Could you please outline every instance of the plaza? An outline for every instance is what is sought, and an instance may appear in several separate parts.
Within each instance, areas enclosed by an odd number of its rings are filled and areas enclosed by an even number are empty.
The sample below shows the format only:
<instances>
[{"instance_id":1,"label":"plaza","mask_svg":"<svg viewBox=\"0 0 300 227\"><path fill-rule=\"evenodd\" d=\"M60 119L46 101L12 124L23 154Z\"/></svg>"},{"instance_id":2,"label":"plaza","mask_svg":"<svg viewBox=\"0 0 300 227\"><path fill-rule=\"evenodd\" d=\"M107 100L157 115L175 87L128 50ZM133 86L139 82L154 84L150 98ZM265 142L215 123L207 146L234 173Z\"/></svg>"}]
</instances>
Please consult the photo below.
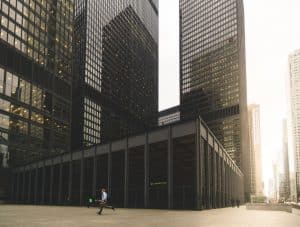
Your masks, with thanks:
<instances>
[{"instance_id":1,"label":"plaza","mask_svg":"<svg viewBox=\"0 0 300 227\"><path fill-rule=\"evenodd\" d=\"M245 205L238 208L225 208L197 211L175 210L133 209L128 209L118 208L115 212L109 209L105 209L100 217L95 213L99 210L94 207L89 208L85 207L46 206L18 205L0 205L0 227L6 227L19 226L26 227L51 226L62 227L66 227L70 226L74 227L89 226L89 227L106 225L107 226L125 226L136 227L145 226L162 226L167 227L172 226L187 226L191 227L195 226L212 227L262 227L267 225L274 227L300 227L300 216L285 212L273 211L268 211L246 210Z\"/></svg>"}]
</instances>

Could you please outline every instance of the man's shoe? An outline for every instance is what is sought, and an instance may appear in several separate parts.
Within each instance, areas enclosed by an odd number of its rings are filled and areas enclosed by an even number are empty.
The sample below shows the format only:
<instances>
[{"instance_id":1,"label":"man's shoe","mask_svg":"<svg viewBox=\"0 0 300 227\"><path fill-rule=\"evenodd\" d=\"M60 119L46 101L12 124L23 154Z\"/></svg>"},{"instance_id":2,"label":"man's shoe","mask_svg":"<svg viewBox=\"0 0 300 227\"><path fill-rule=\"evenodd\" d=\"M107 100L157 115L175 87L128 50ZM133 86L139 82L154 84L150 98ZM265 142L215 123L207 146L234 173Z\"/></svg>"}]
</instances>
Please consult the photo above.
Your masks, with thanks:
<instances>
[{"instance_id":1,"label":"man's shoe","mask_svg":"<svg viewBox=\"0 0 300 227\"><path fill-rule=\"evenodd\" d=\"M116 208L112 207L112 210L115 211L115 209Z\"/></svg>"}]
</instances>

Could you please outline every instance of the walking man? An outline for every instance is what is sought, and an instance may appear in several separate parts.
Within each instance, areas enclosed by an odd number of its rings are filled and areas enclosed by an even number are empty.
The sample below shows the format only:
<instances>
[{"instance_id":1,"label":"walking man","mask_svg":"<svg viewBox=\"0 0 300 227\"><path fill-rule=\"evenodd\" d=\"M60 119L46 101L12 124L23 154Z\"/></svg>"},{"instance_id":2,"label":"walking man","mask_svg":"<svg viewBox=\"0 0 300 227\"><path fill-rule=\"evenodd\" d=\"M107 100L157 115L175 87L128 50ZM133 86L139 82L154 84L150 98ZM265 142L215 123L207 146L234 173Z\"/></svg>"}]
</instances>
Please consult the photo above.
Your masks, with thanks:
<instances>
[{"instance_id":1,"label":"walking man","mask_svg":"<svg viewBox=\"0 0 300 227\"><path fill-rule=\"evenodd\" d=\"M105 188L102 188L101 191L101 198L99 202L99 207L100 209L98 213L100 215L102 214L103 208L111 208L114 212L115 210L116 209L112 206L108 206L107 201L108 203L108 196Z\"/></svg>"}]
</instances>

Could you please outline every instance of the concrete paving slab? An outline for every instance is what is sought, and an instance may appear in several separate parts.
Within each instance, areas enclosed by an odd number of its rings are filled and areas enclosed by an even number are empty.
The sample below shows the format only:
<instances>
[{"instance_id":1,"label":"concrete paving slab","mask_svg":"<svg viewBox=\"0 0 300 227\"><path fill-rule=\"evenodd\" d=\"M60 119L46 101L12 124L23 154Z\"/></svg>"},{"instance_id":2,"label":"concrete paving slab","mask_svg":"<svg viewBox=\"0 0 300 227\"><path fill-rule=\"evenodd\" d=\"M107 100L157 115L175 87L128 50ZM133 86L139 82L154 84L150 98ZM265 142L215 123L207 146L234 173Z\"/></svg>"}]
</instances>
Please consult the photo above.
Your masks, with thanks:
<instances>
[{"instance_id":1,"label":"concrete paving slab","mask_svg":"<svg viewBox=\"0 0 300 227\"><path fill-rule=\"evenodd\" d=\"M116 209L115 212L109 209L105 209L102 215L97 215L98 209L94 208L78 207L48 206L14 205L0 205L0 227L37 227L41 226L46 227L97 227L101 226L136 227L154 226L155 227L191 227L195 226L208 227L294 227L300 227L300 216L286 212L276 211L264 211L248 210L243 206L239 208L228 208L199 211L185 211L163 210L137 209Z\"/></svg>"}]
</instances>

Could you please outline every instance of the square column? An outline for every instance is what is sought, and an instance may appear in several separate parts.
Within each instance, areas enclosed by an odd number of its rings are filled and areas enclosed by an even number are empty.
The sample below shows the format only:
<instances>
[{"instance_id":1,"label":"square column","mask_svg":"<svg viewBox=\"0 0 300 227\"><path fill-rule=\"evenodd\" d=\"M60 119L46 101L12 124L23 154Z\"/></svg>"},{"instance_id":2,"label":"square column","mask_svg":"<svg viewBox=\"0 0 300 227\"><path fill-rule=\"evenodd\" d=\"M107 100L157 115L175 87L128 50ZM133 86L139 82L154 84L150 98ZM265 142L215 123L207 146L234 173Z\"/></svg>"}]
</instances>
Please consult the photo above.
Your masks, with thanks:
<instances>
[{"instance_id":1,"label":"square column","mask_svg":"<svg viewBox=\"0 0 300 227\"><path fill-rule=\"evenodd\" d=\"M112 145L110 142L109 146L108 161L108 183L107 188L109 193L111 190L111 183L112 179L111 181L112 175Z\"/></svg>"},{"instance_id":2,"label":"square column","mask_svg":"<svg viewBox=\"0 0 300 227\"><path fill-rule=\"evenodd\" d=\"M168 130L168 209L172 209L173 207L173 151L172 134L171 128L169 125Z\"/></svg>"},{"instance_id":3,"label":"square column","mask_svg":"<svg viewBox=\"0 0 300 227\"><path fill-rule=\"evenodd\" d=\"M195 144L195 172L196 170L195 177L195 208L196 210L200 210L203 209L202 189L203 183L203 158L203 150L201 144L201 143L200 122L198 118L196 121L196 125Z\"/></svg>"},{"instance_id":4,"label":"square column","mask_svg":"<svg viewBox=\"0 0 300 227\"><path fill-rule=\"evenodd\" d=\"M72 197L72 180L73 182L72 175L73 170L72 165L72 154L71 157L69 164L69 177L68 192L68 198L67 198L70 202L70 200Z\"/></svg>"},{"instance_id":5,"label":"square column","mask_svg":"<svg viewBox=\"0 0 300 227\"><path fill-rule=\"evenodd\" d=\"M219 208L223 207L222 202L222 173L221 158L219 153L217 157L218 174L218 180L217 178L218 184L218 205L217 203L218 208Z\"/></svg>"},{"instance_id":6,"label":"square column","mask_svg":"<svg viewBox=\"0 0 300 227\"><path fill-rule=\"evenodd\" d=\"M97 163L96 154L96 150L97 146L96 145L94 150L93 165L93 177L92 192L95 197L96 195L96 189L97 185L96 187L97 172Z\"/></svg>"},{"instance_id":7,"label":"square column","mask_svg":"<svg viewBox=\"0 0 300 227\"><path fill-rule=\"evenodd\" d=\"M30 203L31 203L30 199L31 187L31 174L29 170L28 172L28 176L29 174L28 179L29 177L28 182L28 191L26 196L27 198L27 202Z\"/></svg>"},{"instance_id":8,"label":"square column","mask_svg":"<svg viewBox=\"0 0 300 227\"><path fill-rule=\"evenodd\" d=\"M125 208L128 207L128 180L129 180L128 176L129 172L128 167L129 169L128 164L128 136L126 139L126 144L124 156L124 163L125 161L124 166L124 206Z\"/></svg>"},{"instance_id":9,"label":"square column","mask_svg":"<svg viewBox=\"0 0 300 227\"><path fill-rule=\"evenodd\" d=\"M144 155L144 207L147 208L148 208L149 204L149 146L148 137L148 133L145 133L145 138Z\"/></svg>"},{"instance_id":10,"label":"square column","mask_svg":"<svg viewBox=\"0 0 300 227\"><path fill-rule=\"evenodd\" d=\"M207 167L205 172L206 176L206 197L206 209L210 209L212 204L211 203L211 153L209 147L210 147L209 143L207 143L207 147L205 153L206 151L206 158L205 163L206 161L206 167Z\"/></svg>"},{"instance_id":11,"label":"square column","mask_svg":"<svg viewBox=\"0 0 300 227\"><path fill-rule=\"evenodd\" d=\"M58 191L58 204L62 204L62 174L63 168L62 157L60 158L59 171L59 183L58 188L59 186Z\"/></svg>"},{"instance_id":12,"label":"square column","mask_svg":"<svg viewBox=\"0 0 300 227\"><path fill-rule=\"evenodd\" d=\"M216 152L213 146L212 155L212 164L211 168L212 180L213 181L212 184L212 208L216 208L217 192L217 175L216 158Z\"/></svg>"},{"instance_id":13,"label":"square column","mask_svg":"<svg viewBox=\"0 0 300 227\"><path fill-rule=\"evenodd\" d=\"M81 153L80 168L80 193L79 204L82 205L83 205L83 192L84 176L84 169L85 171L84 166L84 150L82 150Z\"/></svg>"},{"instance_id":14,"label":"square column","mask_svg":"<svg viewBox=\"0 0 300 227\"><path fill-rule=\"evenodd\" d=\"M17 174L17 183L16 188L17 186L16 191L16 198L15 196L16 199L17 204L18 203L20 199L20 172L15 173Z\"/></svg>"},{"instance_id":15,"label":"square column","mask_svg":"<svg viewBox=\"0 0 300 227\"><path fill-rule=\"evenodd\" d=\"M22 187L21 191L22 189L21 194L21 202L24 203L25 197L25 174L23 169L22 173L23 183Z\"/></svg>"},{"instance_id":16,"label":"square column","mask_svg":"<svg viewBox=\"0 0 300 227\"><path fill-rule=\"evenodd\" d=\"M46 171L45 162L43 163L42 174L42 199L41 204L44 204L45 202L45 184L46 178L45 180L46 175Z\"/></svg>"},{"instance_id":17,"label":"square column","mask_svg":"<svg viewBox=\"0 0 300 227\"><path fill-rule=\"evenodd\" d=\"M34 184L35 182L34 189L34 204L37 204L37 193L38 179L38 168L36 165L35 172L35 180Z\"/></svg>"},{"instance_id":18,"label":"square column","mask_svg":"<svg viewBox=\"0 0 300 227\"><path fill-rule=\"evenodd\" d=\"M49 195L50 193L49 198L49 204L52 204L53 202L53 181L54 171L53 162L50 167L50 190Z\"/></svg>"}]
</instances>

